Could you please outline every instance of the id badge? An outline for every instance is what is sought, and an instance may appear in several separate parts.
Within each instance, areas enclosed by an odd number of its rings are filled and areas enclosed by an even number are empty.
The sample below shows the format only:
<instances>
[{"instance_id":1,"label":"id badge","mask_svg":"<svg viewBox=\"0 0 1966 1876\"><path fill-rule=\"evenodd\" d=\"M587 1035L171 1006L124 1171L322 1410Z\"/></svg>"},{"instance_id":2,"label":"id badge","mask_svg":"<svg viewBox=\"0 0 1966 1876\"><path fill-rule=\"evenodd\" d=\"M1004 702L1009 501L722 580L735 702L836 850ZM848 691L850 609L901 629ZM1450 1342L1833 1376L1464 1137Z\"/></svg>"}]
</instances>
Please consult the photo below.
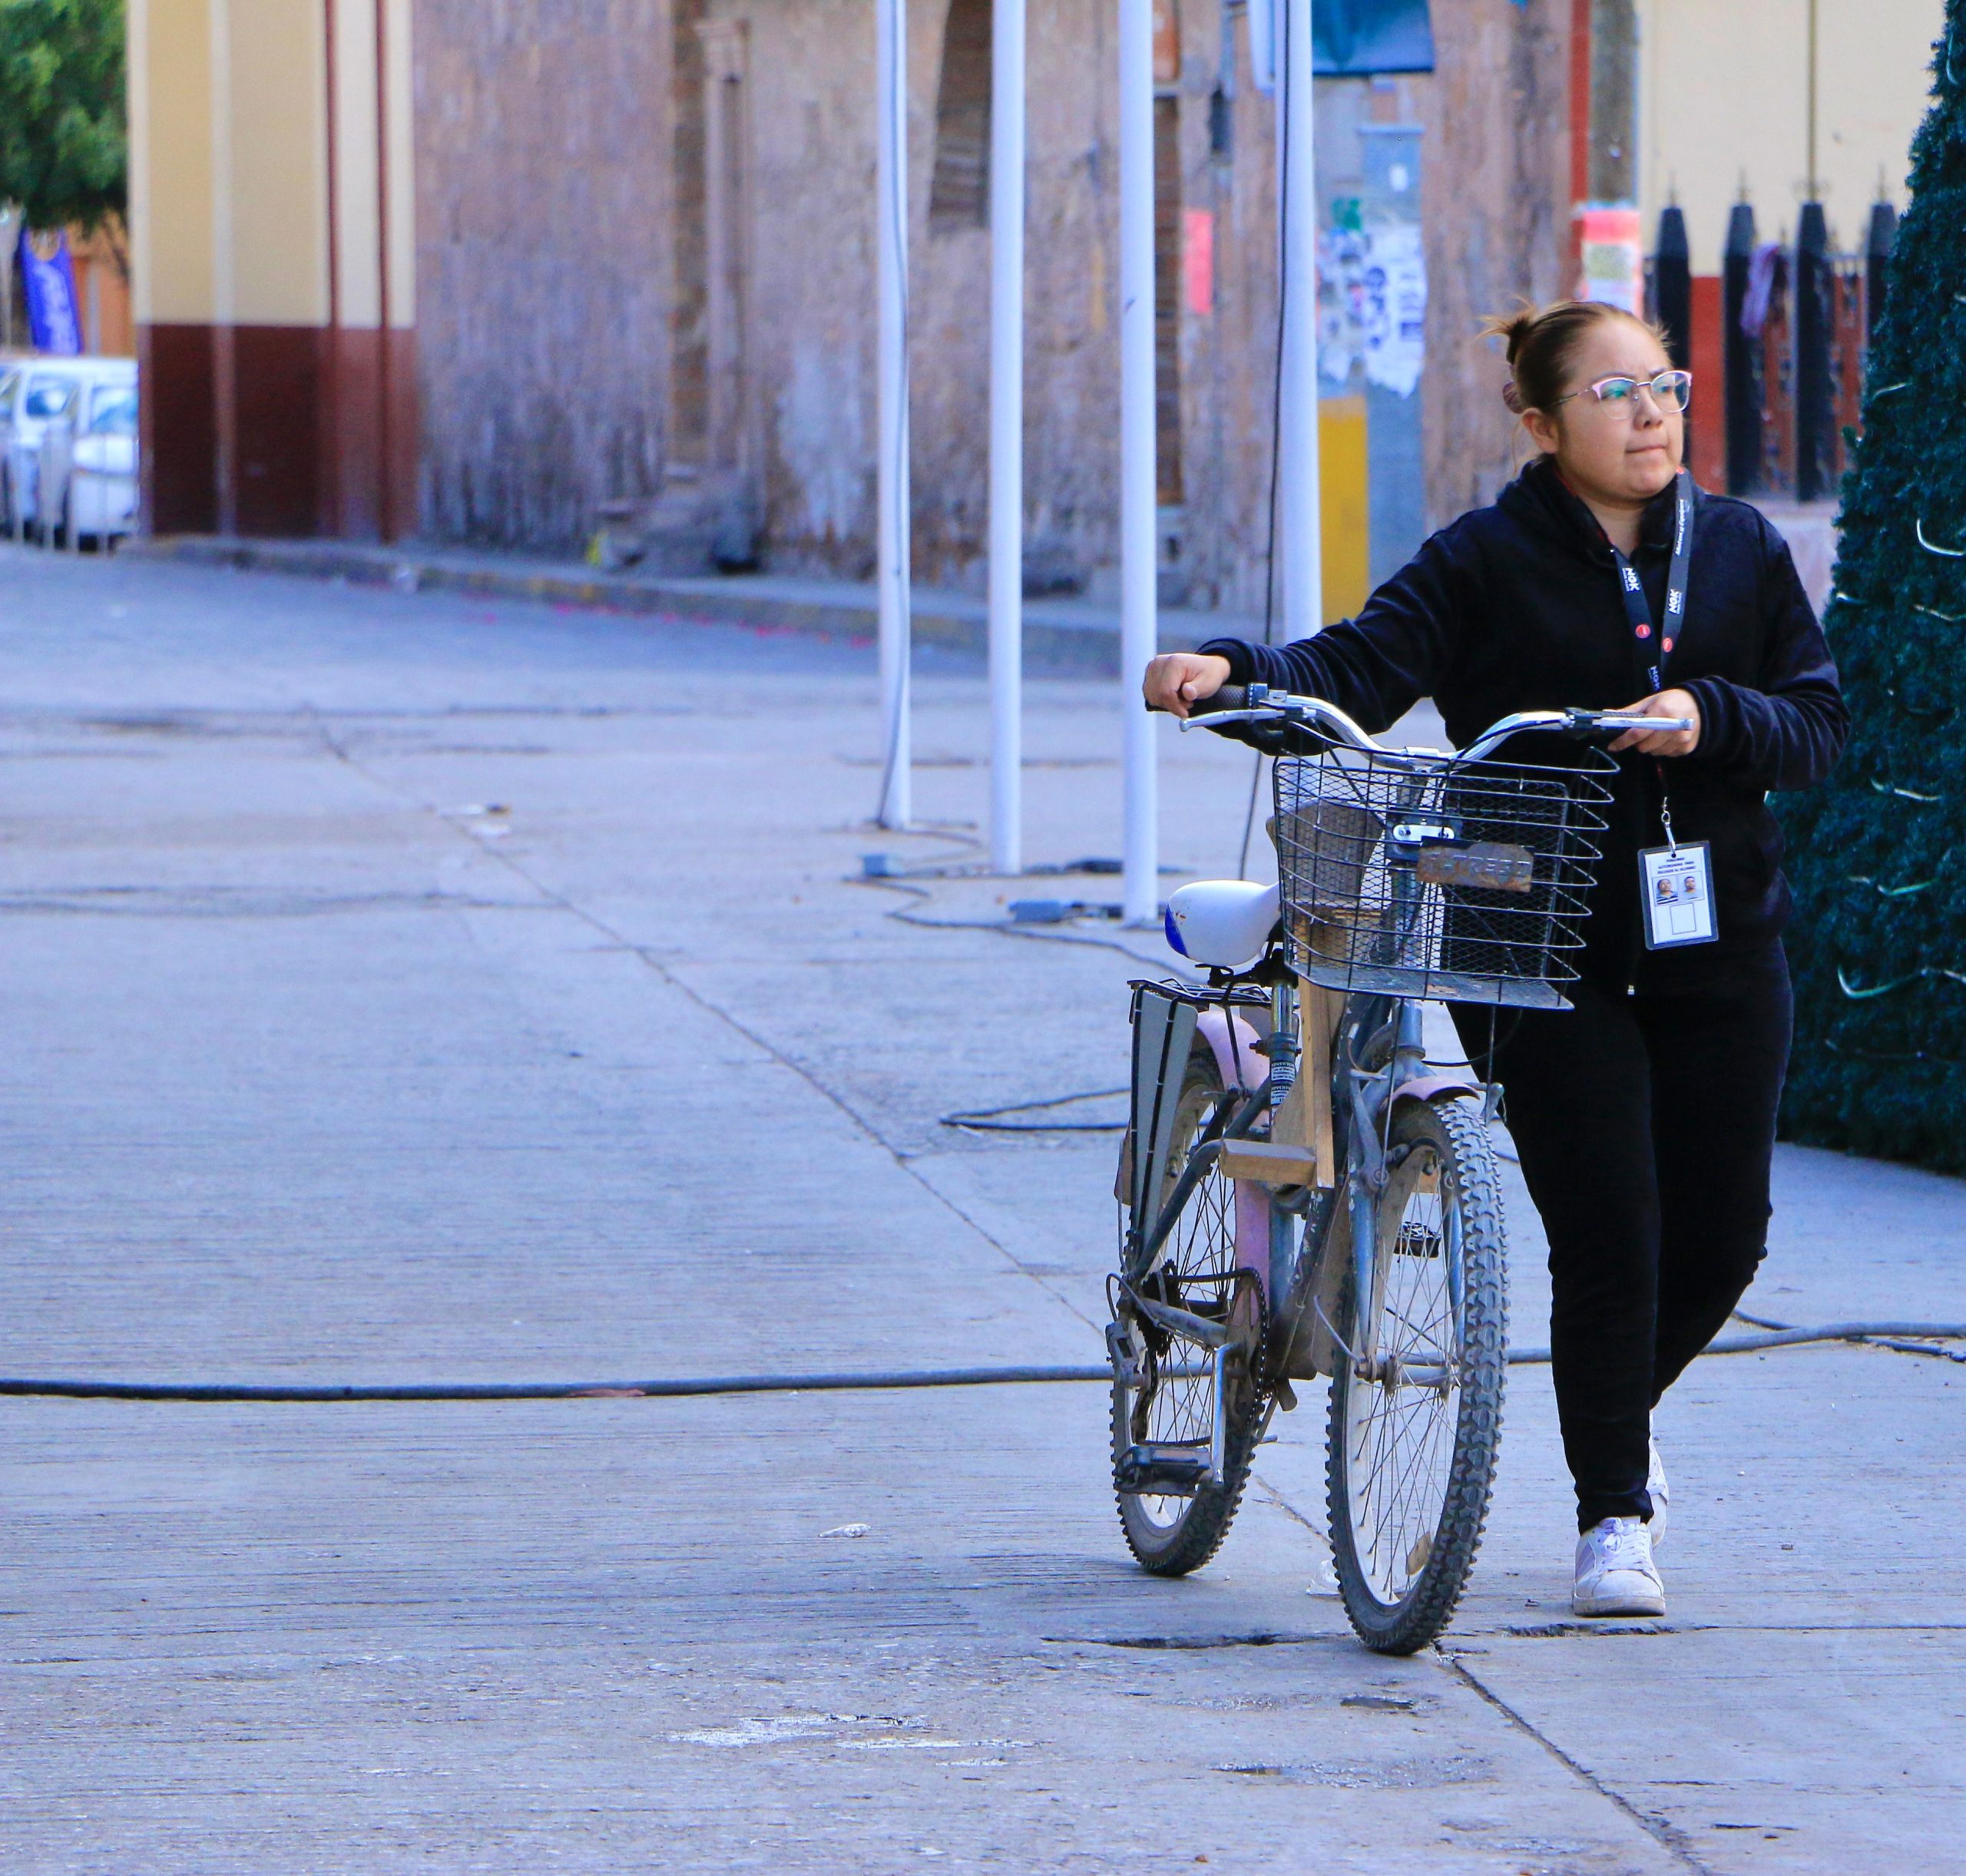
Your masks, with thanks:
<instances>
[{"instance_id":1,"label":"id badge","mask_svg":"<svg viewBox=\"0 0 1966 1876\"><path fill-rule=\"evenodd\" d=\"M1639 856L1647 915L1646 942L1648 949L1659 949L1713 941L1717 938L1709 844L1703 841L1641 851Z\"/></svg>"}]
</instances>

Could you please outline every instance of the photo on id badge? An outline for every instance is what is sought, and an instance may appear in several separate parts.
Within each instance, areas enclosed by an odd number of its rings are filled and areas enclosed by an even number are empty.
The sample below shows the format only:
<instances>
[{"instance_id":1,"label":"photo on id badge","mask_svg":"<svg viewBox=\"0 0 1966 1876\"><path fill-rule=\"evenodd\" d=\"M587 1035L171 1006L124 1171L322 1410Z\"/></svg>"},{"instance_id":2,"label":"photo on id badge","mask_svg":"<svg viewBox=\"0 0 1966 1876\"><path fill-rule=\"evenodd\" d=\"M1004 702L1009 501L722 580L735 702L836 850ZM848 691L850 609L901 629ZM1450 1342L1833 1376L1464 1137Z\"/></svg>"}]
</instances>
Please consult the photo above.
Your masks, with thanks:
<instances>
[{"instance_id":1,"label":"photo on id badge","mask_svg":"<svg viewBox=\"0 0 1966 1876\"><path fill-rule=\"evenodd\" d=\"M1640 855L1647 915L1646 941L1648 948L1657 949L1710 941L1716 937L1713 901L1710 851L1707 842L1700 842L1643 851Z\"/></svg>"}]
</instances>

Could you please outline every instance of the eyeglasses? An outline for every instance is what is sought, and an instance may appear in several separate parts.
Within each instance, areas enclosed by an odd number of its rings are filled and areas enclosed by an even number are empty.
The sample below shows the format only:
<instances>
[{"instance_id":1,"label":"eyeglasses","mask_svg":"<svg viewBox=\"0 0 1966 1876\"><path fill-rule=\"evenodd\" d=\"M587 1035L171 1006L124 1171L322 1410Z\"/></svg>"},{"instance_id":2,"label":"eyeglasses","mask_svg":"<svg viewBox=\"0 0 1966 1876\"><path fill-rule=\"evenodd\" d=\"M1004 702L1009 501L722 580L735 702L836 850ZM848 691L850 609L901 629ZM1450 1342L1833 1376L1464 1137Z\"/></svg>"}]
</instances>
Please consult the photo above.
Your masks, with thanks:
<instances>
[{"instance_id":1,"label":"eyeglasses","mask_svg":"<svg viewBox=\"0 0 1966 1876\"><path fill-rule=\"evenodd\" d=\"M1595 382L1579 392L1567 394L1554 401L1558 405L1587 393L1615 412L1630 418L1636 413L1640 390L1649 390L1662 411L1683 414L1690 405L1692 379L1690 372L1673 369L1662 372L1648 382L1626 376L1614 376Z\"/></svg>"}]
</instances>

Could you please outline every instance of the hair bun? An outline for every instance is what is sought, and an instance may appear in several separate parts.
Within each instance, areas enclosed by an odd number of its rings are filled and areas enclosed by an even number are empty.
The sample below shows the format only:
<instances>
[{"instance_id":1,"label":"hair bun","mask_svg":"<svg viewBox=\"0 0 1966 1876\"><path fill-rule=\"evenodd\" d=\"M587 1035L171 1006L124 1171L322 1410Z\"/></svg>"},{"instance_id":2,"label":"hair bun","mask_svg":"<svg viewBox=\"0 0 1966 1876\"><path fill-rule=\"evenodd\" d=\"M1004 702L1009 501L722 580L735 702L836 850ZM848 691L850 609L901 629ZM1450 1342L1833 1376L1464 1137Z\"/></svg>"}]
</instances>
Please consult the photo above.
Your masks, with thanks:
<instances>
[{"instance_id":1,"label":"hair bun","mask_svg":"<svg viewBox=\"0 0 1966 1876\"><path fill-rule=\"evenodd\" d=\"M1531 410L1552 412L1564 396L1565 379L1575 352L1590 329L1607 320L1626 320L1653 337L1670 354L1663 329L1639 316L1604 302L1561 300L1539 310L1525 300L1510 313L1491 316L1481 323L1481 336L1502 340L1510 374L1502 392L1506 408L1519 418Z\"/></svg>"}]
</instances>

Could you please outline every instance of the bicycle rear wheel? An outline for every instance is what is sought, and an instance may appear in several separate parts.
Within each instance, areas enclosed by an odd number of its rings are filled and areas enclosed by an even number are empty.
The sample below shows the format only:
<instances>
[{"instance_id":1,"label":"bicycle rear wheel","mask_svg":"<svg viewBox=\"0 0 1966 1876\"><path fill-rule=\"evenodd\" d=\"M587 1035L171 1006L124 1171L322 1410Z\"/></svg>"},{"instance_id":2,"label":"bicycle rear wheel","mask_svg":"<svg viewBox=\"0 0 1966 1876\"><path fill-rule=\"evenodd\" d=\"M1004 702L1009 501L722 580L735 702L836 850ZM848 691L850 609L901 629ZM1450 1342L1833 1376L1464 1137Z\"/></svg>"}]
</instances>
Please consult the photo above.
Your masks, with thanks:
<instances>
[{"instance_id":1,"label":"bicycle rear wheel","mask_svg":"<svg viewBox=\"0 0 1966 1876\"><path fill-rule=\"evenodd\" d=\"M1170 1331L1130 1302L1120 1285L1108 1342L1114 1368L1110 1429L1115 1490L1124 1537L1138 1562L1152 1573L1181 1576L1203 1566L1220 1547L1239 1506L1267 1403L1259 1371L1263 1332L1263 1291L1239 1249L1239 1229L1246 1237L1267 1231L1267 1206L1212 1169L1194 1187L1156 1259L1133 1286L1139 1297L1200 1319L1225 1338L1215 1347ZM1168 1173L1154 1205L1164 1205L1224 1094L1213 1050L1199 1041L1190 1054L1180 1089Z\"/></svg>"},{"instance_id":2,"label":"bicycle rear wheel","mask_svg":"<svg viewBox=\"0 0 1966 1876\"><path fill-rule=\"evenodd\" d=\"M1332 1543L1343 1605L1360 1639L1379 1652L1408 1654L1435 1639L1451 1617L1480 1545L1498 1449L1506 1364L1505 1243L1497 1165L1478 1102L1463 1097L1402 1105L1388 1141L1392 1177L1379 1206L1373 1291L1362 1308L1355 1282L1349 1285L1340 1326L1350 1349L1375 1351L1368 1372L1340 1353L1330 1395L1327 1479Z\"/></svg>"}]
</instances>

